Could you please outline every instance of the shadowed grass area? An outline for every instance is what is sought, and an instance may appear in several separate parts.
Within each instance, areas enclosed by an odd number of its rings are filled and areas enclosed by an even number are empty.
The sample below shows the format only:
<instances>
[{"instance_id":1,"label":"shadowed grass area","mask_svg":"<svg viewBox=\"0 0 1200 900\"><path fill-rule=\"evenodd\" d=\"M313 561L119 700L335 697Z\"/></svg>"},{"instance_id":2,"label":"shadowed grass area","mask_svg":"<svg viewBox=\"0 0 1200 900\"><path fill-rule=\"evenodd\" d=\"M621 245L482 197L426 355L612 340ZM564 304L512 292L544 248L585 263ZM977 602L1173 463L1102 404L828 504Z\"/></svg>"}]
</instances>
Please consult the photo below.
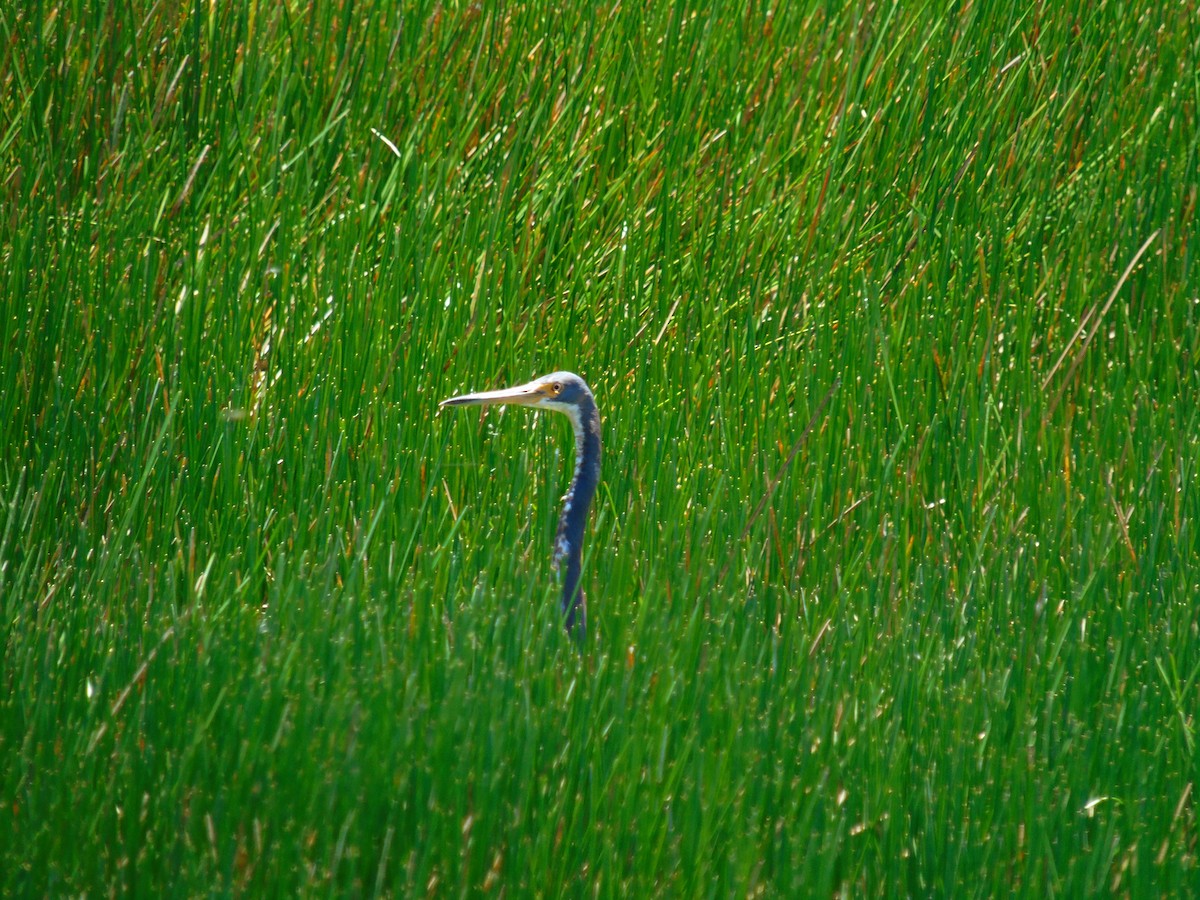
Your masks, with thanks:
<instances>
[{"instance_id":1,"label":"shadowed grass area","mask_svg":"<svg viewBox=\"0 0 1200 900\"><path fill-rule=\"evenodd\" d=\"M1198 884L1196 709L1200 707L1200 298L1195 261L1200 150L1200 13L1194 2L1063 9L1057 4L663 4L113 3L76 1L0 9L0 628L0 893L13 896L130 893L693 896L1175 895ZM584 551L590 637L581 650L564 634L548 558L560 497L570 471L569 428L556 418L497 411L438 416L438 400L560 369L578 371L594 388L604 422L605 468Z\"/></svg>"}]
</instances>

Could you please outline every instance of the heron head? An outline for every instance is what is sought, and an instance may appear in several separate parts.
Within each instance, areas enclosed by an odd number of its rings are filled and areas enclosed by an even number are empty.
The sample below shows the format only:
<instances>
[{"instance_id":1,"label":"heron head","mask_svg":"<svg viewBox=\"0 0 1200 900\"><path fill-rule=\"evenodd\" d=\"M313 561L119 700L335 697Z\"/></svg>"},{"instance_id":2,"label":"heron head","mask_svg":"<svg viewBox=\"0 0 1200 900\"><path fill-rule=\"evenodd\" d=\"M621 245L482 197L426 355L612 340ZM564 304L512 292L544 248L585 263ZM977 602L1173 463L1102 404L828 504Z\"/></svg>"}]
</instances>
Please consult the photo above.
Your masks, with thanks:
<instances>
[{"instance_id":1,"label":"heron head","mask_svg":"<svg viewBox=\"0 0 1200 900\"><path fill-rule=\"evenodd\" d=\"M450 398L441 402L440 406L522 405L528 407L550 409L570 414L592 398L591 390L580 376L569 372L555 372L515 387L467 394Z\"/></svg>"}]
</instances>

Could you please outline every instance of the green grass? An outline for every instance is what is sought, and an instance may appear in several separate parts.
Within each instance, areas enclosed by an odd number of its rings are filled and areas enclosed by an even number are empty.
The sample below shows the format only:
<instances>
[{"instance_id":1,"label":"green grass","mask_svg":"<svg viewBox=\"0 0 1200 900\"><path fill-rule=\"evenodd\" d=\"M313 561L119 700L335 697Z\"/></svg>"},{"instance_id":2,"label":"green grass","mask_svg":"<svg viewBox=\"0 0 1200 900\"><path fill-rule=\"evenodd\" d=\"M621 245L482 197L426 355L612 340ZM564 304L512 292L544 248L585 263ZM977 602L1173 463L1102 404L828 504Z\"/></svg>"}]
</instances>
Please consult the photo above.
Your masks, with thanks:
<instances>
[{"instance_id":1,"label":"green grass","mask_svg":"<svg viewBox=\"0 0 1200 900\"><path fill-rule=\"evenodd\" d=\"M771 896L1189 895L1200 885L1196 711L1200 706L1200 228L1200 13L1195 4L1053 4L727 4L715 10L652 4L135 3L30 1L0 8L0 631L0 894L16 896L207 894ZM584 559L592 632L578 649L561 629L548 554L570 457L565 422L518 411L438 415L437 400L560 368L584 374L601 404L607 456Z\"/></svg>"}]
</instances>

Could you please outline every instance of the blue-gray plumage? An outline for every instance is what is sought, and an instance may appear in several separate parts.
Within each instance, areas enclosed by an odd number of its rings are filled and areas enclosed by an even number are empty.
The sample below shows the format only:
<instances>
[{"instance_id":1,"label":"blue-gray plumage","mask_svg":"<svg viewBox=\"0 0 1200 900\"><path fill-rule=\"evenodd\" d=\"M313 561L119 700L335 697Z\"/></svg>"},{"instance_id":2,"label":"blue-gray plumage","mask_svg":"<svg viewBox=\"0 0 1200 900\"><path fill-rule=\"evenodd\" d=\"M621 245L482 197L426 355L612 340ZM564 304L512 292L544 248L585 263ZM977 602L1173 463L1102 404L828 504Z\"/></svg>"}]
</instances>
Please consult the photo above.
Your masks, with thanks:
<instances>
[{"instance_id":1,"label":"blue-gray plumage","mask_svg":"<svg viewBox=\"0 0 1200 900\"><path fill-rule=\"evenodd\" d=\"M510 404L549 409L563 413L570 419L575 433L576 458L574 474L566 494L553 549L553 565L563 581L562 606L568 631L582 638L586 631L586 603L580 582L583 534L588 511L599 482L602 449L600 419L593 395L583 378L568 372L556 372L514 388L463 395L442 401L441 406L489 405Z\"/></svg>"}]
</instances>

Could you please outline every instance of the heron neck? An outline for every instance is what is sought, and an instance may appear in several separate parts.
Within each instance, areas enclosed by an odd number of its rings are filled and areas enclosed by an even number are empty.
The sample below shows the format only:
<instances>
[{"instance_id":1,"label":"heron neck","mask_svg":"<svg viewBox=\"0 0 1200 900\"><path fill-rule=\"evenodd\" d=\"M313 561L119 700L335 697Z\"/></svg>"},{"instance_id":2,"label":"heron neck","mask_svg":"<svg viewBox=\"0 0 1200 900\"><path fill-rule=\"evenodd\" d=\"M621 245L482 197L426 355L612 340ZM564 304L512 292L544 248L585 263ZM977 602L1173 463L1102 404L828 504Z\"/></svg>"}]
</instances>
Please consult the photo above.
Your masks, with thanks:
<instances>
[{"instance_id":1,"label":"heron neck","mask_svg":"<svg viewBox=\"0 0 1200 900\"><path fill-rule=\"evenodd\" d=\"M575 433L576 459L573 477L565 495L554 548L554 563L559 568L563 583L563 606L570 626L578 619L582 622L584 615L582 593L578 588L581 570L581 547L588 511L598 485L602 452L599 415L594 402L590 401L576 409L570 417Z\"/></svg>"},{"instance_id":2,"label":"heron neck","mask_svg":"<svg viewBox=\"0 0 1200 900\"><path fill-rule=\"evenodd\" d=\"M595 405L591 403L571 417L575 438L576 457L573 478L563 499L564 504L559 527L559 537L567 537L573 552L578 552L589 507L599 482L600 464L602 452L599 417Z\"/></svg>"}]
</instances>

